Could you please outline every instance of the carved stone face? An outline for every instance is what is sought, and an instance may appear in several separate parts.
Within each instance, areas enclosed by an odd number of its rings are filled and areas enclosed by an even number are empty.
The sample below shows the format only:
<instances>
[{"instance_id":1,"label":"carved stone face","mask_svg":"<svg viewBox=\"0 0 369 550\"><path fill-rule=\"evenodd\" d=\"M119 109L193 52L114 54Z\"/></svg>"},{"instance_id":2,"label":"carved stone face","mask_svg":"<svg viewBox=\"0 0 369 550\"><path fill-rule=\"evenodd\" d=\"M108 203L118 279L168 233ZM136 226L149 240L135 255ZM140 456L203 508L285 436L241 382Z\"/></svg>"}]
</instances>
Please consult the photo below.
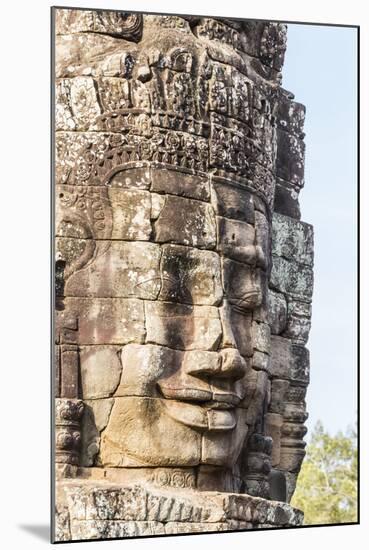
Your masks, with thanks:
<instances>
[{"instance_id":1,"label":"carved stone face","mask_svg":"<svg viewBox=\"0 0 369 550\"><path fill-rule=\"evenodd\" d=\"M252 368L258 360L267 360L269 337L266 314L267 271L269 263L269 224L262 201L247 190L220 178L206 178L164 168L147 166L127 169L114 175L106 187L92 187L82 190L71 186L59 195L60 204L57 222L57 247L60 259L65 261L64 308L60 313L62 324L74 317L78 335L83 399L103 400L114 396L108 424L102 434L99 460L103 466L120 467L148 466L155 467L214 465L232 469L236 463L250 428L254 426L268 392L267 375Z\"/></svg>"}]
</instances>

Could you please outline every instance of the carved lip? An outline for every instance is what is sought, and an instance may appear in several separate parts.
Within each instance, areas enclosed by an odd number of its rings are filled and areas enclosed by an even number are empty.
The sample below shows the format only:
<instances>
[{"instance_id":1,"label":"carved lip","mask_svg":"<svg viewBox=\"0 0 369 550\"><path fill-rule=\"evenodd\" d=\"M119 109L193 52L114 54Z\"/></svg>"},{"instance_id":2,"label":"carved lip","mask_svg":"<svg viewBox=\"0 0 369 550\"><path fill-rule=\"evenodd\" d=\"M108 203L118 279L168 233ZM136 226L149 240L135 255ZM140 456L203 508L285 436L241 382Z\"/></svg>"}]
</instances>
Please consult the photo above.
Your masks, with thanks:
<instances>
[{"instance_id":1,"label":"carved lip","mask_svg":"<svg viewBox=\"0 0 369 550\"><path fill-rule=\"evenodd\" d=\"M212 391L208 390L193 388L173 388L160 384L160 391L165 399L187 402L197 402L206 408L228 409L236 406L241 402L241 397L235 393L231 392Z\"/></svg>"},{"instance_id":2,"label":"carved lip","mask_svg":"<svg viewBox=\"0 0 369 550\"><path fill-rule=\"evenodd\" d=\"M205 408L201 406L193 404L189 402L180 401L176 401L172 399L165 399L163 403L169 416L176 421L185 425L204 431L228 431L234 429L237 423L234 407L230 410Z\"/></svg>"},{"instance_id":3,"label":"carved lip","mask_svg":"<svg viewBox=\"0 0 369 550\"><path fill-rule=\"evenodd\" d=\"M190 388L170 388L160 385L160 391L164 398L163 403L169 416L178 422L205 431L223 431L235 429L236 421L235 407L240 401L240 397L232 393L217 393L215 399L213 393L207 390Z\"/></svg>"}]
</instances>

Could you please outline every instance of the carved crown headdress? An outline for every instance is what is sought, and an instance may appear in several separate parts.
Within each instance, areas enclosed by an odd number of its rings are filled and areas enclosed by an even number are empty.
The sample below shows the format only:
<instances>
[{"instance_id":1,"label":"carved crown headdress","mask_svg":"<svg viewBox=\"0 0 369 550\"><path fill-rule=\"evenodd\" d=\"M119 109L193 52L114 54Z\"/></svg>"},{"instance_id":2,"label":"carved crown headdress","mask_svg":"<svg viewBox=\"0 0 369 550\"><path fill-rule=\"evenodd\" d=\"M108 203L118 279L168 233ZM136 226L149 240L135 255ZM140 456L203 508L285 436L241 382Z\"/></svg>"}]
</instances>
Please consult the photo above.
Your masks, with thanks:
<instances>
[{"instance_id":1,"label":"carved crown headdress","mask_svg":"<svg viewBox=\"0 0 369 550\"><path fill-rule=\"evenodd\" d=\"M99 56L92 50L91 65L77 68L80 76L68 78L75 73L73 67L62 67L57 86L57 130L79 130L72 138L69 152L63 151L64 164L61 168L59 183L86 184L107 184L114 173L137 163L158 163L172 169L199 174L210 173L255 190L271 206L274 196L276 147L275 128L275 112L279 91L278 79L285 48L285 26L278 23L221 21L207 18L181 18L174 16L145 16L106 12L77 12L82 19L65 22L61 15L57 31L62 41L65 28L70 34L84 32L109 34L123 39L119 54ZM167 32L157 35L157 19ZM177 46L178 27L186 35Z\"/></svg>"}]
</instances>

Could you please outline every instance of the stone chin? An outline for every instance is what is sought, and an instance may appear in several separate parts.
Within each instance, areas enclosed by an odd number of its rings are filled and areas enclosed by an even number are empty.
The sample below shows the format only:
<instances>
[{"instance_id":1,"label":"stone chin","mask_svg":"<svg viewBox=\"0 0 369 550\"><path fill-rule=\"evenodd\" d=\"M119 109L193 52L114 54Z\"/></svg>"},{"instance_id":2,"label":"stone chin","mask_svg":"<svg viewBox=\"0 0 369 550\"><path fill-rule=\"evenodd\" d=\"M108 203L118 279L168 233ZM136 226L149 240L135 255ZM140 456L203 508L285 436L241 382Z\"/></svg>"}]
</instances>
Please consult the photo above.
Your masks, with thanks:
<instances>
[{"instance_id":1,"label":"stone chin","mask_svg":"<svg viewBox=\"0 0 369 550\"><path fill-rule=\"evenodd\" d=\"M207 407L186 402L166 399L142 397L122 397L115 400L108 425L102 436L101 447L101 459L106 466L117 467L136 467L140 466L157 467L186 467L204 464L221 466L227 468L232 468L236 462L248 432L248 427L245 421L246 410L234 407L221 409Z\"/></svg>"}]
</instances>

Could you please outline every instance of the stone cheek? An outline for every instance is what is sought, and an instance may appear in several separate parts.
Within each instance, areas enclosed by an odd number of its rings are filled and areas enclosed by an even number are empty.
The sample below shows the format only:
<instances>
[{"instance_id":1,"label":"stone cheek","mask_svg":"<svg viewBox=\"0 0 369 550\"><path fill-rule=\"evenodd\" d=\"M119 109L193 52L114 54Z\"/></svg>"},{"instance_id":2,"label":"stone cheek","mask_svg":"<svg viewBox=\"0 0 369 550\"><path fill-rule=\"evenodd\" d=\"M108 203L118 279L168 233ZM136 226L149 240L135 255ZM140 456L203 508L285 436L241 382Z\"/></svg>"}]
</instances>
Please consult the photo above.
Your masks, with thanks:
<instances>
[{"instance_id":1,"label":"stone cheek","mask_svg":"<svg viewBox=\"0 0 369 550\"><path fill-rule=\"evenodd\" d=\"M181 350L192 350L197 349L210 351L217 349L222 333L219 317L218 308L209 306L191 306L166 302L150 302L145 302L146 322L146 329L147 333L146 338L146 343L154 343Z\"/></svg>"},{"instance_id":2,"label":"stone cheek","mask_svg":"<svg viewBox=\"0 0 369 550\"><path fill-rule=\"evenodd\" d=\"M199 398L205 401L211 399L218 393L220 397L225 393L230 386L237 388L237 384L220 378L210 381L209 377L213 374L218 376L221 372L221 359L227 359L217 352L197 350L183 352L162 346L149 344L143 345L132 344L124 346L120 355L123 370L119 385L115 392L114 396L128 396L165 397L169 399L194 398Z\"/></svg>"},{"instance_id":3,"label":"stone cheek","mask_svg":"<svg viewBox=\"0 0 369 550\"><path fill-rule=\"evenodd\" d=\"M151 200L150 193L146 191L134 190L128 190L113 187L109 189L109 197L112 209L113 224L111 238L114 240L144 241L150 240L152 230L150 221L151 207Z\"/></svg>"},{"instance_id":4,"label":"stone cheek","mask_svg":"<svg viewBox=\"0 0 369 550\"><path fill-rule=\"evenodd\" d=\"M161 269L162 285L159 297L160 300L202 305L218 305L223 297L223 292L221 282L221 270L220 259L217 253L208 251L203 251L193 248L176 245L164 245L162 249Z\"/></svg>"},{"instance_id":5,"label":"stone cheek","mask_svg":"<svg viewBox=\"0 0 369 550\"><path fill-rule=\"evenodd\" d=\"M108 425L102 436L101 447L101 454L102 462L107 466L121 467L126 466L191 466L199 463L201 455L201 434L191 428L172 419L166 412L165 400L156 398L136 397L122 397L115 400Z\"/></svg>"},{"instance_id":6,"label":"stone cheek","mask_svg":"<svg viewBox=\"0 0 369 550\"><path fill-rule=\"evenodd\" d=\"M202 248L214 249L216 242L216 228L214 212L211 206L201 202L175 196L167 195L164 206L157 220L154 225L155 241L162 243L168 242L187 245Z\"/></svg>"},{"instance_id":7,"label":"stone cheek","mask_svg":"<svg viewBox=\"0 0 369 550\"><path fill-rule=\"evenodd\" d=\"M129 299L65 298L65 307L69 317L74 315L75 320L78 330L65 329L69 338L73 335L77 338L80 345L104 344L123 344L131 342L143 342L145 335L144 312L143 301L135 299ZM64 324L63 315L60 315L60 324L62 328Z\"/></svg>"},{"instance_id":8,"label":"stone cheek","mask_svg":"<svg viewBox=\"0 0 369 550\"><path fill-rule=\"evenodd\" d=\"M159 265L161 253L160 246L153 243L137 242L111 241L106 244L99 241L99 247L94 260L90 265L72 275L65 284L65 296L88 296L101 298L122 297L133 297L149 299L155 299L158 295L160 288L160 278ZM103 248L103 252L99 255L99 248Z\"/></svg>"},{"instance_id":9,"label":"stone cheek","mask_svg":"<svg viewBox=\"0 0 369 550\"><path fill-rule=\"evenodd\" d=\"M119 383L122 370L122 366L118 356L119 347L105 346L90 346L80 348L80 363L82 387L82 395L84 399L91 399L112 396Z\"/></svg>"},{"instance_id":10,"label":"stone cheek","mask_svg":"<svg viewBox=\"0 0 369 550\"><path fill-rule=\"evenodd\" d=\"M248 432L247 420L248 411L243 408L236 408L234 412L237 429L230 431L214 431L206 432L203 437L202 446L201 463L221 466L233 467L237 461Z\"/></svg>"}]
</instances>

